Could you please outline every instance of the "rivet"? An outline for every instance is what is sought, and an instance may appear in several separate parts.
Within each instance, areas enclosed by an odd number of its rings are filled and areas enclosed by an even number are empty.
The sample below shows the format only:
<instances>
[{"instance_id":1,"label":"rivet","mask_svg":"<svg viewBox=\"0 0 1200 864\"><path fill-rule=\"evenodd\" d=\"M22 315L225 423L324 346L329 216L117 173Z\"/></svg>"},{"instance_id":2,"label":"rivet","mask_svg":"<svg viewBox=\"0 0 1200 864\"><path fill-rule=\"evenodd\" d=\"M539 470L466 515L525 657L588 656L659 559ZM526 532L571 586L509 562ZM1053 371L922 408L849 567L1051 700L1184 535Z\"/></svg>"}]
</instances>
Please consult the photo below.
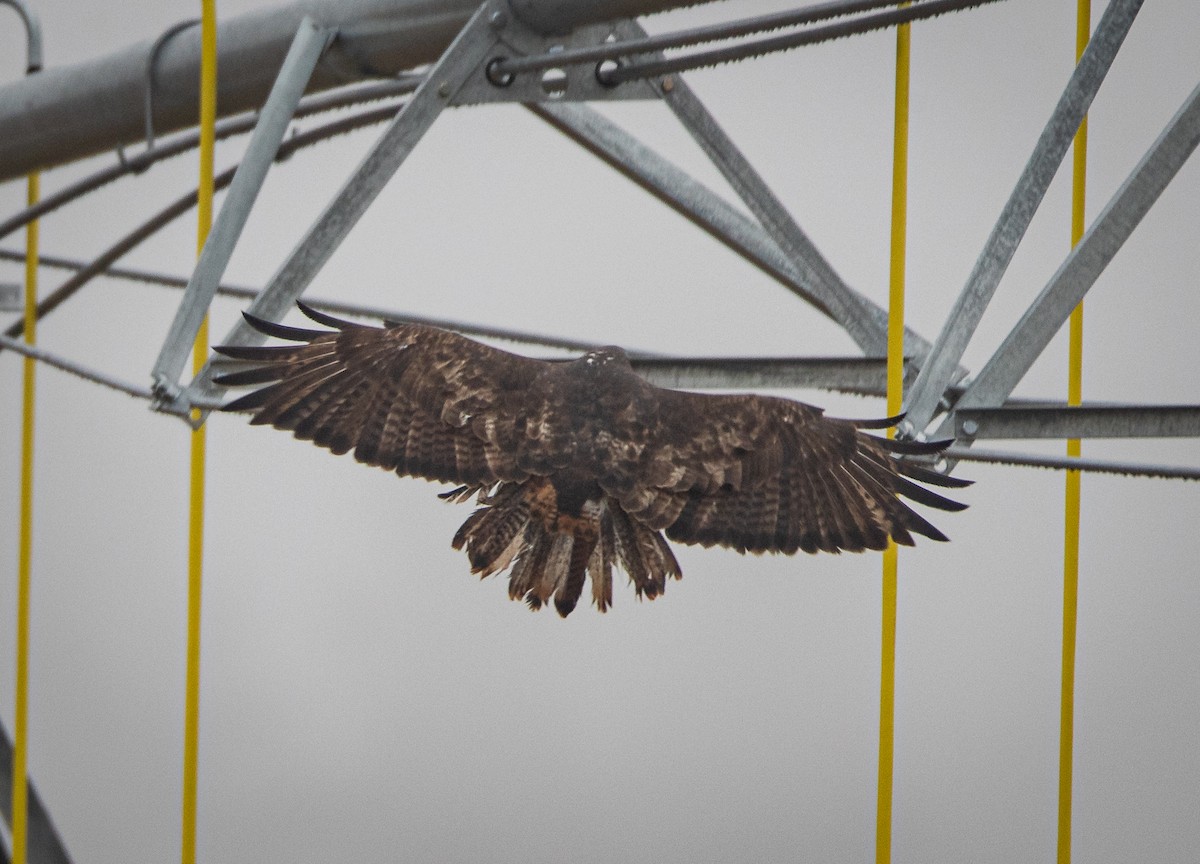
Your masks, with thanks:
<instances>
[{"instance_id":1,"label":"rivet","mask_svg":"<svg viewBox=\"0 0 1200 864\"><path fill-rule=\"evenodd\" d=\"M672 92L674 88L674 82L672 76L666 76L662 79L661 86L662 90L666 93Z\"/></svg>"},{"instance_id":2,"label":"rivet","mask_svg":"<svg viewBox=\"0 0 1200 864\"><path fill-rule=\"evenodd\" d=\"M977 422L973 420L964 420L961 426L962 431L965 435L974 436L979 430L979 426Z\"/></svg>"}]
</instances>

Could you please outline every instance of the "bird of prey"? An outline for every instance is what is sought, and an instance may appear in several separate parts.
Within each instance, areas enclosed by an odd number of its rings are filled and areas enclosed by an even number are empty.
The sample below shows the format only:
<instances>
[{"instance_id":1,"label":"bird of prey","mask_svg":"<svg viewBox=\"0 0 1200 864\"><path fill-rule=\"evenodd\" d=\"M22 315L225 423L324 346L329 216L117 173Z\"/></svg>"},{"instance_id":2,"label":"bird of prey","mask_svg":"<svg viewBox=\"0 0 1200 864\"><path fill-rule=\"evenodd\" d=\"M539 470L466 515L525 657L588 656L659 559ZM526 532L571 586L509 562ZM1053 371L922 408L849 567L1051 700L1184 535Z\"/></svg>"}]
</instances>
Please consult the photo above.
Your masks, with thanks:
<instances>
[{"instance_id":1,"label":"bird of prey","mask_svg":"<svg viewBox=\"0 0 1200 864\"><path fill-rule=\"evenodd\" d=\"M302 329L245 316L256 330L292 343L265 347L223 346L214 349L239 363L214 381L225 386L265 385L223 406L226 411L253 411L252 423L272 425L334 452L404 475L458 486L438 497L458 503L474 497L479 505L453 537L453 548L465 549L473 572L484 576L509 570L509 595L537 609L551 602L564 618L574 609L590 576L592 601L601 612L611 606L613 568L623 567L639 597L654 599L682 572L667 540L760 553L831 552L885 549L889 539L912 546L914 533L943 542L945 536L897 496L939 509L957 511L965 507L915 482L949 488L968 484L898 457L935 454L950 443L890 440L861 431L892 427L900 418L866 421L826 418L821 409L796 401L760 395L713 395L658 388L636 375L621 348L602 348L570 361L546 361L515 355L446 330L414 323L368 326L332 318L300 303L304 315L330 330Z\"/></svg>"}]
</instances>

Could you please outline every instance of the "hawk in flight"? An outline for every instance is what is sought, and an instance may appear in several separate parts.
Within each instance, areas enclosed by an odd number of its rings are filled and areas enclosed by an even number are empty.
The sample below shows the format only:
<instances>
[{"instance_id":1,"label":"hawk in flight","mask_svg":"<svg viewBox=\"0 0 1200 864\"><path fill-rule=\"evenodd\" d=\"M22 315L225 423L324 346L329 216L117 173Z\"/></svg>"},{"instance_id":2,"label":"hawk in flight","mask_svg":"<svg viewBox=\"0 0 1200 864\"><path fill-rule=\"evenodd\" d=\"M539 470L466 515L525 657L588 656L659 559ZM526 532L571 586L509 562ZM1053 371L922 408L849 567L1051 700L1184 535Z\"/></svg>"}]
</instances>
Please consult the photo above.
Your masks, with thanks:
<instances>
[{"instance_id":1,"label":"hawk in flight","mask_svg":"<svg viewBox=\"0 0 1200 864\"><path fill-rule=\"evenodd\" d=\"M253 412L252 423L272 425L341 455L353 450L355 460L402 474L458 486L438 497L459 503L474 497L479 505L454 536L453 548L466 550L473 572L486 576L509 569L509 594L536 609L552 602L564 618L574 609L589 576L593 603L603 612L611 605L613 567L625 569L638 596L651 599L664 592L668 577L681 578L680 566L666 540L756 553L879 550L890 540L912 546L914 533L943 542L948 538L897 496L939 509L957 511L965 507L915 482L949 488L968 484L897 457L934 455L949 443L888 440L861 431L891 427L900 419L857 421L827 418L819 408L786 399L756 395L709 395L658 388L636 375L621 348L602 348L570 361L545 361L515 355L436 327L400 322L379 328L340 320L298 304L306 316L331 330L301 329L246 316L253 328L293 344L262 347L217 346L216 351L240 363L214 381L225 386L265 385L227 404L223 410Z\"/></svg>"}]
</instances>

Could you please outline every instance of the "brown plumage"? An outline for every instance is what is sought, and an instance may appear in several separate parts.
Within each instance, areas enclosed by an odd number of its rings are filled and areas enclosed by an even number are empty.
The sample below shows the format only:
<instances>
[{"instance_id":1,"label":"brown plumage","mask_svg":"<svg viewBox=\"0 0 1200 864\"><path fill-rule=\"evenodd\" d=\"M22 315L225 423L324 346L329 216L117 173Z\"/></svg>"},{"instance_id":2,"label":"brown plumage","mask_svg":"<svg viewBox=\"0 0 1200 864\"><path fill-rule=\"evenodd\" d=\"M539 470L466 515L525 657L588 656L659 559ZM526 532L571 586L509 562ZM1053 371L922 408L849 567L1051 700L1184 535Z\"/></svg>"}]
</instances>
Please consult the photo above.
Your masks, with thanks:
<instances>
[{"instance_id":1,"label":"brown plumage","mask_svg":"<svg viewBox=\"0 0 1200 864\"><path fill-rule=\"evenodd\" d=\"M461 485L439 497L458 502L474 497L480 505L452 539L480 576L510 570L509 594L536 609L552 602L563 617L574 608L590 576L593 602L602 612L611 605L613 565L626 571L638 596L654 599L682 572L666 539L753 553L882 550L890 539L912 546L914 533L941 541L947 538L897 496L946 511L964 507L915 482L951 488L967 484L896 457L934 454L948 444L890 441L860 431L889 427L899 420L853 421L827 418L813 405L768 396L700 394L657 388L635 374L621 349L604 348L572 361L542 361L514 355L445 330L418 324L393 324L380 328L341 321L299 304L305 315L333 330L298 329L245 316L257 330L295 343L270 347L216 347L240 366L214 380L225 386L264 385L224 406L227 411L253 411L252 423L272 425L340 454L353 450L356 460L405 475Z\"/></svg>"}]
</instances>

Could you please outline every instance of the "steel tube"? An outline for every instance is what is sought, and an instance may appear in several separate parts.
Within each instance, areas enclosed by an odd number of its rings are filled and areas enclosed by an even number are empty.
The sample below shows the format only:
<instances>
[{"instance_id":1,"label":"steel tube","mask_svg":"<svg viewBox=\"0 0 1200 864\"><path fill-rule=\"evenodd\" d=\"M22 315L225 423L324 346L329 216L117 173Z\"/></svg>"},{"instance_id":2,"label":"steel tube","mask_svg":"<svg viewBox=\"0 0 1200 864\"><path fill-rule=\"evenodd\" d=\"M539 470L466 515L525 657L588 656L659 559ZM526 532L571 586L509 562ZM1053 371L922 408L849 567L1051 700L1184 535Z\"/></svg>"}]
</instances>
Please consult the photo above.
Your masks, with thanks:
<instances>
[{"instance_id":1,"label":"steel tube","mask_svg":"<svg viewBox=\"0 0 1200 864\"><path fill-rule=\"evenodd\" d=\"M321 27L338 30L339 37L313 75L306 93L344 85L351 79L392 75L437 60L479 5L475 0L299 0L290 4L225 20L218 28L219 62L218 106L222 117L261 106L302 18L307 14ZM0 88L0 182L142 140L145 133L146 66L155 40L150 39L99 58L70 66L51 68ZM174 35L161 49L155 65L153 126L159 135L195 125L198 109L199 31L193 28ZM703 0L524 0L512 4L523 19L543 30L560 30L583 24L697 4Z\"/></svg>"},{"instance_id":2,"label":"steel tube","mask_svg":"<svg viewBox=\"0 0 1200 864\"><path fill-rule=\"evenodd\" d=\"M997 408L962 409L955 412L954 438L959 439L1133 438L1200 437L1200 405L1096 405L1092 406L1009 406Z\"/></svg>"}]
</instances>

